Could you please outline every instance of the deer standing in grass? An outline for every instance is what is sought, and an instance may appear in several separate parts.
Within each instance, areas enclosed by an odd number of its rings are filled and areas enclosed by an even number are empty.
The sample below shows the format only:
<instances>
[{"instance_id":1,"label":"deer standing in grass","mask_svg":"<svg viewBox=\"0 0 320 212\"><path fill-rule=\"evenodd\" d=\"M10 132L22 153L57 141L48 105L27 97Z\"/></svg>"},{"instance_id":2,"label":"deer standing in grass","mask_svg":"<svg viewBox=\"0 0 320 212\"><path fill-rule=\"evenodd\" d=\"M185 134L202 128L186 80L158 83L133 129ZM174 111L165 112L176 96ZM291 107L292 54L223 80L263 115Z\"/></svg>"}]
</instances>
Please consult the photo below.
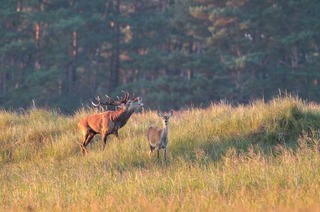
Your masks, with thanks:
<instances>
[{"instance_id":1,"label":"deer standing in grass","mask_svg":"<svg viewBox=\"0 0 320 212\"><path fill-rule=\"evenodd\" d=\"M173 111L171 111L167 114L165 115L158 111L158 115L162 120L163 124L163 128L154 127L154 126L149 127L148 131L147 132L147 138L150 146L150 150L149 155L151 156L152 153L154 149L157 149L157 156L159 162L159 153L160 149L164 149L163 156L165 161L166 159L166 147L168 143L168 122L170 118L173 114Z\"/></svg>"},{"instance_id":2,"label":"deer standing in grass","mask_svg":"<svg viewBox=\"0 0 320 212\"><path fill-rule=\"evenodd\" d=\"M125 92L125 96L118 101L115 101L110 98L108 104L120 107L117 111L107 111L100 113L96 113L82 119L78 124L78 126L83 135L83 139L80 146L83 154L87 153L87 146L96 134L101 134L102 140L102 150L104 149L107 141L107 137L111 134L114 134L118 139L118 130L126 124L131 115L141 107L143 106L141 97L133 98L129 99L129 94Z\"/></svg>"}]
</instances>

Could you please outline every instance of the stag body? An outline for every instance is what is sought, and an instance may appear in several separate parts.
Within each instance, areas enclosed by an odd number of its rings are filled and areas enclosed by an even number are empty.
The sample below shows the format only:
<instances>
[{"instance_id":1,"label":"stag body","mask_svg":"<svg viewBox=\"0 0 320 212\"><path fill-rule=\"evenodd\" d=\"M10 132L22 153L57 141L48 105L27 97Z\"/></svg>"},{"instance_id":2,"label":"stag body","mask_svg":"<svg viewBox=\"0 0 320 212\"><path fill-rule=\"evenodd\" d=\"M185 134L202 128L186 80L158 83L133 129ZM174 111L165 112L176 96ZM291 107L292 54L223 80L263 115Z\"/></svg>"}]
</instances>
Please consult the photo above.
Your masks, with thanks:
<instances>
[{"instance_id":1,"label":"stag body","mask_svg":"<svg viewBox=\"0 0 320 212\"><path fill-rule=\"evenodd\" d=\"M157 148L157 157L159 161L159 153L160 149L164 149L164 153L163 153L165 161L166 159L166 149L168 142L168 122L173 113L173 111L169 111L171 112L167 115L164 115L160 112L158 112L158 116L162 119L163 123L163 127L162 129L157 127L152 126L150 127L149 128L147 132L147 138L150 146L150 150L149 154L151 157L153 150Z\"/></svg>"},{"instance_id":2,"label":"stag body","mask_svg":"<svg viewBox=\"0 0 320 212\"><path fill-rule=\"evenodd\" d=\"M87 151L86 147L89 143L96 134L101 134L102 140L102 149L104 149L107 141L107 137L111 134L113 134L118 138L118 130L125 125L133 113L143 105L142 101L140 97L128 100L128 95L126 101L121 100L122 104L121 108L115 111L108 111L101 113L96 113L89 116L81 120L78 124L78 126L83 135L83 139L81 145L81 150L84 155Z\"/></svg>"}]
</instances>

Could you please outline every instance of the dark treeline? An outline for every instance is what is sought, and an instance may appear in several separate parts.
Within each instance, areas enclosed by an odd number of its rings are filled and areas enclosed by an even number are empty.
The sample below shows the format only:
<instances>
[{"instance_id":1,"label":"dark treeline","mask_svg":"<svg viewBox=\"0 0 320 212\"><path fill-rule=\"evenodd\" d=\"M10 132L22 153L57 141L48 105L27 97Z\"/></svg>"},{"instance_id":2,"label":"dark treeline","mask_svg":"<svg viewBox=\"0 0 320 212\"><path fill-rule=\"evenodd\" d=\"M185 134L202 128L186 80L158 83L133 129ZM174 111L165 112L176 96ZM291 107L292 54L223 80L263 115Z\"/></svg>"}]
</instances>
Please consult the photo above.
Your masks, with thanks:
<instances>
[{"instance_id":1,"label":"dark treeline","mask_svg":"<svg viewBox=\"0 0 320 212\"><path fill-rule=\"evenodd\" d=\"M190 105L199 106L222 99L238 102L244 102L263 97L267 99L275 95L279 89L294 93L303 98L315 101L320 101L320 62L319 58L320 32L320 0L288 0L284 1L266 0L116 0L11 0L0 2L0 106L8 108L29 107L33 99L39 106L58 107L65 112L70 112L86 104L97 95L107 94L112 97L121 94L121 90L133 92L144 98L145 105L150 108L175 109Z\"/></svg>"}]
</instances>

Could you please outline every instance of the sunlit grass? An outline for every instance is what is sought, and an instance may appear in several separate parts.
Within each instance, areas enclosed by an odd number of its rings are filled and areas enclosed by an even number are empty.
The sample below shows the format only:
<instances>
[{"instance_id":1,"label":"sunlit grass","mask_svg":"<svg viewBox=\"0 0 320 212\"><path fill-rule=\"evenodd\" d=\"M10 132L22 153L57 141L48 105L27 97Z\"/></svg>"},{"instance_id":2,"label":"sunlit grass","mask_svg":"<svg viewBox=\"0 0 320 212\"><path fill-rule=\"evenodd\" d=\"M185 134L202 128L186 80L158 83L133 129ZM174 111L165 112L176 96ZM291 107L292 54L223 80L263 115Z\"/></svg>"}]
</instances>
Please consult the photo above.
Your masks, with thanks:
<instances>
[{"instance_id":1,"label":"sunlit grass","mask_svg":"<svg viewBox=\"0 0 320 212\"><path fill-rule=\"evenodd\" d=\"M231 106L225 103L214 104L206 109L191 108L183 111L176 111L169 122L169 142L166 162L158 162L155 155L149 158L146 131L150 125L162 126L156 112L150 111L134 114L123 128L119 130L120 140L110 135L105 151L100 150L101 139L98 135L88 147L89 155L82 156L79 146L81 136L77 129L77 121L94 111L79 110L72 116L64 116L54 111L36 109L18 113L7 111L0 111L0 169L0 208L4 210L72 210L91 211L102 210L159 211L248 210L301 209L313 210L319 208L320 196L320 162L319 149L320 107L316 104L309 104L292 97L283 97L267 102L261 100L248 105Z\"/></svg>"}]
</instances>

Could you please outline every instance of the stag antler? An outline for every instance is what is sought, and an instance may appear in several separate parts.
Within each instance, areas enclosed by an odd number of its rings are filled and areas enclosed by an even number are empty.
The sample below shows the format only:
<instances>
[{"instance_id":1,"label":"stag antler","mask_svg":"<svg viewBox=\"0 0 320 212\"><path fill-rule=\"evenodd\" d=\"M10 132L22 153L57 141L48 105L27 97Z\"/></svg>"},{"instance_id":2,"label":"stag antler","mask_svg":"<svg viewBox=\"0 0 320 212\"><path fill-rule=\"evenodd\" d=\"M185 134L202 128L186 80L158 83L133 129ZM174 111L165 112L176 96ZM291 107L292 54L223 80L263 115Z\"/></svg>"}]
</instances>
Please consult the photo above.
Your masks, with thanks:
<instances>
[{"instance_id":1,"label":"stag antler","mask_svg":"<svg viewBox=\"0 0 320 212\"><path fill-rule=\"evenodd\" d=\"M112 99L107 95L106 94L107 102L108 105L119 106L123 104L127 103L128 99L129 101L130 94L127 92L121 91L124 93L124 97L118 97L117 96L118 100L114 100Z\"/></svg>"},{"instance_id":2,"label":"stag antler","mask_svg":"<svg viewBox=\"0 0 320 212\"><path fill-rule=\"evenodd\" d=\"M118 100L111 99L108 95L104 95L106 96L106 102L102 102L100 96L98 96L94 99L99 103L94 103L92 100L91 103L94 106L92 107L98 108L99 111L102 112L106 111L108 109L107 106L113 106L121 108L124 104L126 104L129 99L130 95L129 93L122 90L122 93L125 95L122 97L117 97ZM105 108L103 107L104 105L105 107Z\"/></svg>"},{"instance_id":3,"label":"stag antler","mask_svg":"<svg viewBox=\"0 0 320 212\"><path fill-rule=\"evenodd\" d=\"M106 110L107 110L107 103L105 103L101 102L100 96L98 96L95 98L98 102L98 104L97 104L92 101L91 102L91 103L96 109L97 107L99 111L102 112L105 110ZM102 105L105 105L106 107L104 110L104 108Z\"/></svg>"},{"instance_id":4,"label":"stag antler","mask_svg":"<svg viewBox=\"0 0 320 212\"><path fill-rule=\"evenodd\" d=\"M120 98L118 97L117 97L119 102L124 103L128 101L130 94L129 93L122 90L121 91L124 95L125 96Z\"/></svg>"}]
</instances>

